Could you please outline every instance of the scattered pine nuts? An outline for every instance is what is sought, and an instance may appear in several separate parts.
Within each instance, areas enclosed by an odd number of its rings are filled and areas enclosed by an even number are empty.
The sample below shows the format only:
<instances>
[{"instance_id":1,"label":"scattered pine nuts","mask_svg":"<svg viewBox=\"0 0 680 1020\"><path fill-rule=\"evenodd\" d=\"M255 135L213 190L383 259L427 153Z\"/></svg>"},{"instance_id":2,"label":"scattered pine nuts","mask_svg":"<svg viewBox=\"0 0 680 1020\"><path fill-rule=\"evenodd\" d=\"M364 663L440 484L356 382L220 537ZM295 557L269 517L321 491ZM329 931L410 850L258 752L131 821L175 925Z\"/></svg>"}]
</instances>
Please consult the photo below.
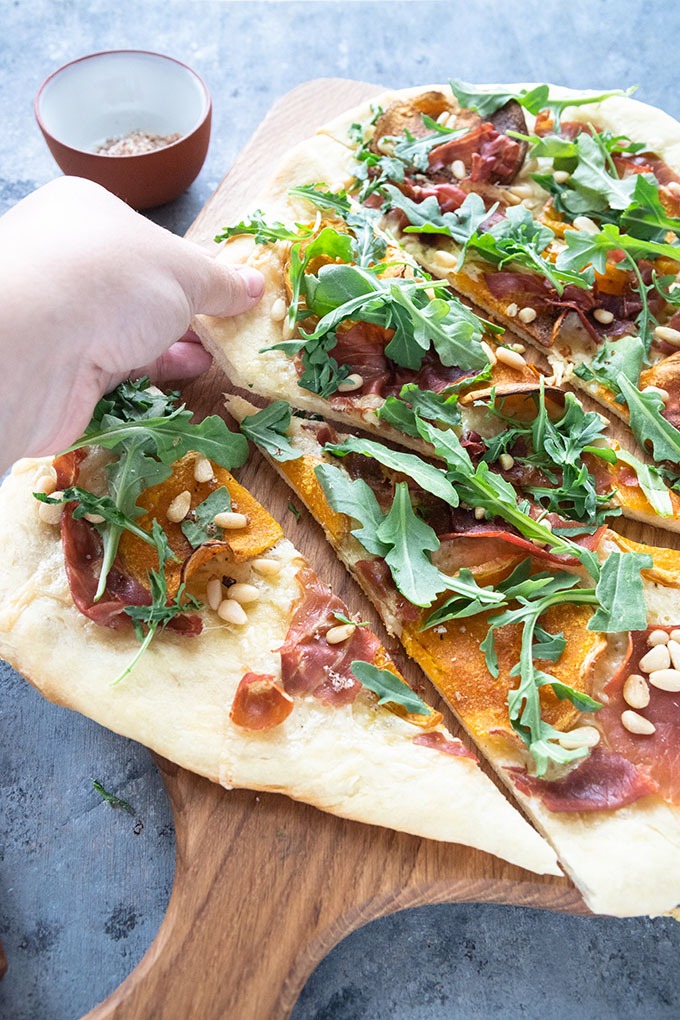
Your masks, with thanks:
<instances>
[{"instance_id":1,"label":"scattered pine nuts","mask_svg":"<svg viewBox=\"0 0 680 1020\"><path fill-rule=\"evenodd\" d=\"M52 473L47 473L40 476L34 484L34 491L48 495L52 495L56 489L56 472L51 468L48 470Z\"/></svg>"},{"instance_id":2,"label":"scattered pine nuts","mask_svg":"<svg viewBox=\"0 0 680 1020\"><path fill-rule=\"evenodd\" d=\"M247 614L240 604L235 600L229 598L223 600L218 607L217 612L219 617L226 622L240 626L244 625L247 621Z\"/></svg>"},{"instance_id":3,"label":"scattered pine nuts","mask_svg":"<svg viewBox=\"0 0 680 1020\"><path fill-rule=\"evenodd\" d=\"M253 560L252 567L256 572L265 577L272 577L278 575L281 570L281 566L280 562L274 559L266 558L260 558Z\"/></svg>"},{"instance_id":4,"label":"scattered pine nuts","mask_svg":"<svg viewBox=\"0 0 680 1020\"><path fill-rule=\"evenodd\" d=\"M206 594L208 605L213 611L217 611L223 599L222 583L219 577L213 576L208 581L206 587Z\"/></svg>"},{"instance_id":5,"label":"scattered pine nuts","mask_svg":"<svg viewBox=\"0 0 680 1020\"><path fill-rule=\"evenodd\" d=\"M656 728L653 723L634 711L630 710L625 710L621 715L621 722L625 729L634 734L639 735L651 735L655 732Z\"/></svg>"},{"instance_id":6,"label":"scattered pine nuts","mask_svg":"<svg viewBox=\"0 0 680 1020\"><path fill-rule=\"evenodd\" d=\"M590 218L586 216L577 216L573 221L573 225L575 229L589 233L596 234L594 233L599 233L599 229L596 223Z\"/></svg>"},{"instance_id":7,"label":"scattered pine nuts","mask_svg":"<svg viewBox=\"0 0 680 1020\"><path fill-rule=\"evenodd\" d=\"M667 326L657 326L654 330L655 336L659 339L676 347L680 347L680 330L675 329Z\"/></svg>"},{"instance_id":8,"label":"scattered pine nuts","mask_svg":"<svg viewBox=\"0 0 680 1020\"><path fill-rule=\"evenodd\" d=\"M486 515L486 510L482 507L476 507L474 510L474 516L476 520L481 520L485 519Z\"/></svg>"},{"instance_id":9,"label":"scattered pine nuts","mask_svg":"<svg viewBox=\"0 0 680 1020\"><path fill-rule=\"evenodd\" d=\"M464 179L467 175L466 167L462 159L457 159L452 162L451 167L452 172L454 177L459 180Z\"/></svg>"},{"instance_id":10,"label":"scattered pine nuts","mask_svg":"<svg viewBox=\"0 0 680 1020\"><path fill-rule=\"evenodd\" d=\"M671 640L680 642L680 629L675 629L670 631L670 638Z\"/></svg>"},{"instance_id":11,"label":"scattered pine nuts","mask_svg":"<svg viewBox=\"0 0 680 1020\"><path fill-rule=\"evenodd\" d=\"M100 524L104 523L105 518L101 515L96 513L84 513L84 519L93 524Z\"/></svg>"},{"instance_id":12,"label":"scattered pine nuts","mask_svg":"<svg viewBox=\"0 0 680 1020\"><path fill-rule=\"evenodd\" d=\"M166 516L169 521L173 523L179 523L185 519L191 507L191 495L188 490L184 490L175 497L169 505L166 512Z\"/></svg>"},{"instance_id":13,"label":"scattered pine nuts","mask_svg":"<svg viewBox=\"0 0 680 1020\"><path fill-rule=\"evenodd\" d=\"M514 343L509 346L512 350L520 354L524 354L527 348L524 344L520 343Z\"/></svg>"},{"instance_id":14,"label":"scattered pine nuts","mask_svg":"<svg viewBox=\"0 0 680 1020\"><path fill-rule=\"evenodd\" d=\"M216 514L213 520L215 525L226 530L238 530L246 527L248 523L248 519L245 514L229 511L225 511Z\"/></svg>"},{"instance_id":15,"label":"scattered pine nuts","mask_svg":"<svg viewBox=\"0 0 680 1020\"><path fill-rule=\"evenodd\" d=\"M256 586L246 583L239 582L230 586L228 590L228 598L234 600L242 605L253 603L258 601L260 596L259 590Z\"/></svg>"},{"instance_id":16,"label":"scattered pine nuts","mask_svg":"<svg viewBox=\"0 0 680 1020\"><path fill-rule=\"evenodd\" d=\"M674 640L670 640L667 646L671 658L671 662L674 669L680 669L680 643Z\"/></svg>"},{"instance_id":17,"label":"scattered pine nuts","mask_svg":"<svg viewBox=\"0 0 680 1020\"><path fill-rule=\"evenodd\" d=\"M356 629L356 624L344 624L330 628L326 634L326 639L329 644L339 644L349 639L354 633Z\"/></svg>"},{"instance_id":18,"label":"scattered pine nuts","mask_svg":"<svg viewBox=\"0 0 680 1020\"><path fill-rule=\"evenodd\" d=\"M668 633L663 630L657 629L650 632L646 643L651 647L658 645L667 645L670 639Z\"/></svg>"},{"instance_id":19,"label":"scattered pine nuts","mask_svg":"<svg viewBox=\"0 0 680 1020\"><path fill-rule=\"evenodd\" d=\"M280 322L285 318L287 310L286 304L283 298L279 297L272 304L270 312L270 317L273 322Z\"/></svg>"},{"instance_id":20,"label":"scattered pine nuts","mask_svg":"<svg viewBox=\"0 0 680 1020\"><path fill-rule=\"evenodd\" d=\"M644 387L640 392L647 393L657 393L662 399L665 403L669 399L669 395L668 391L660 387L650 385Z\"/></svg>"},{"instance_id":21,"label":"scattered pine nuts","mask_svg":"<svg viewBox=\"0 0 680 1020\"><path fill-rule=\"evenodd\" d=\"M363 385L364 381L362 376L357 373L352 373L340 382L337 388L338 392L349 392L359 390Z\"/></svg>"},{"instance_id":22,"label":"scattered pine nuts","mask_svg":"<svg viewBox=\"0 0 680 1020\"><path fill-rule=\"evenodd\" d=\"M537 313L535 309L529 306L525 306L519 310L517 317L522 323L528 324L534 321L537 317Z\"/></svg>"},{"instance_id":23,"label":"scattered pine nuts","mask_svg":"<svg viewBox=\"0 0 680 1020\"><path fill-rule=\"evenodd\" d=\"M649 683L653 686L660 690L671 692L676 692L680 691L680 672L676 669L664 669L655 671L649 673Z\"/></svg>"},{"instance_id":24,"label":"scattered pine nuts","mask_svg":"<svg viewBox=\"0 0 680 1020\"><path fill-rule=\"evenodd\" d=\"M524 357L519 353L508 348L504 347L499 347L496 352L496 360L516 370L520 370L524 368L526 364Z\"/></svg>"},{"instance_id":25,"label":"scattered pine nuts","mask_svg":"<svg viewBox=\"0 0 680 1020\"><path fill-rule=\"evenodd\" d=\"M676 197L680 197L680 183L674 181L670 181L666 186L667 190Z\"/></svg>"},{"instance_id":26,"label":"scattered pine nuts","mask_svg":"<svg viewBox=\"0 0 680 1020\"><path fill-rule=\"evenodd\" d=\"M516 302L512 302L506 307L505 312L506 315L513 318L518 315L519 307Z\"/></svg>"},{"instance_id":27,"label":"scattered pine nuts","mask_svg":"<svg viewBox=\"0 0 680 1020\"><path fill-rule=\"evenodd\" d=\"M600 742L600 732L594 726L585 726L577 727L569 731L562 733L558 739L559 744L567 750L571 750L583 747L594 747Z\"/></svg>"},{"instance_id":28,"label":"scattered pine nuts","mask_svg":"<svg viewBox=\"0 0 680 1020\"><path fill-rule=\"evenodd\" d=\"M194 466L194 479L199 483L205 483L210 481L214 476L213 466L207 457L200 457L196 459Z\"/></svg>"},{"instance_id":29,"label":"scattered pine nuts","mask_svg":"<svg viewBox=\"0 0 680 1020\"><path fill-rule=\"evenodd\" d=\"M448 109L444 109L438 116L436 119L436 123L440 125L445 125L448 120L450 115L450 111Z\"/></svg>"},{"instance_id":30,"label":"scattered pine nuts","mask_svg":"<svg viewBox=\"0 0 680 1020\"><path fill-rule=\"evenodd\" d=\"M515 462L513 456L507 453L502 453L499 458L499 462L503 470L507 471L511 470L514 466Z\"/></svg>"},{"instance_id":31,"label":"scattered pine nuts","mask_svg":"<svg viewBox=\"0 0 680 1020\"><path fill-rule=\"evenodd\" d=\"M565 170L554 170L553 173L553 177L556 183L561 184L566 183L570 176L569 172Z\"/></svg>"},{"instance_id":32,"label":"scattered pine nuts","mask_svg":"<svg viewBox=\"0 0 680 1020\"><path fill-rule=\"evenodd\" d=\"M596 308L593 312L593 316L600 324L607 325L613 321L614 317L612 312L603 308Z\"/></svg>"},{"instance_id":33,"label":"scattered pine nuts","mask_svg":"<svg viewBox=\"0 0 680 1020\"><path fill-rule=\"evenodd\" d=\"M671 664L670 654L666 645L656 645L649 650L641 659L639 665L641 670L645 673L649 674L654 671L668 669Z\"/></svg>"},{"instance_id":34,"label":"scattered pine nuts","mask_svg":"<svg viewBox=\"0 0 680 1020\"><path fill-rule=\"evenodd\" d=\"M650 695L649 688L645 679L639 674L631 674L626 680L623 686L623 697L626 703L633 709L641 709L647 707L650 701Z\"/></svg>"}]
</instances>

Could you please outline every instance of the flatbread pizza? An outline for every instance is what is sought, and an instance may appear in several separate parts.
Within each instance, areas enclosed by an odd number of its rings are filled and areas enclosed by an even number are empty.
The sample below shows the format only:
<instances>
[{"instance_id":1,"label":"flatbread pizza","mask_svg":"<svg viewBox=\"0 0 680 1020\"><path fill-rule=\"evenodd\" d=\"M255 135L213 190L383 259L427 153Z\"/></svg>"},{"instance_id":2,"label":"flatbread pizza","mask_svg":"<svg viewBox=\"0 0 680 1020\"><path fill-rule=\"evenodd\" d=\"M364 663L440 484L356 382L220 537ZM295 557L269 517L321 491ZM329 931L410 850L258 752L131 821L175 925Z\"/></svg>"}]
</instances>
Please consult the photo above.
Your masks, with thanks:
<instances>
[{"instance_id":1,"label":"flatbread pizza","mask_svg":"<svg viewBox=\"0 0 680 1020\"><path fill-rule=\"evenodd\" d=\"M175 762L222 785L280 792L340 816L479 848L536 872L559 874L553 852L484 774L473 752L444 728L440 715L406 684L378 639L317 576L264 508L236 481L229 469L244 463L248 445L216 416L193 426L189 412L143 382L124 385L101 402L83 443L59 458L19 461L0 489L0 532L6 555L0 582L0 654L51 700L77 710L112 729L140 741Z\"/></svg>"}]
</instances>

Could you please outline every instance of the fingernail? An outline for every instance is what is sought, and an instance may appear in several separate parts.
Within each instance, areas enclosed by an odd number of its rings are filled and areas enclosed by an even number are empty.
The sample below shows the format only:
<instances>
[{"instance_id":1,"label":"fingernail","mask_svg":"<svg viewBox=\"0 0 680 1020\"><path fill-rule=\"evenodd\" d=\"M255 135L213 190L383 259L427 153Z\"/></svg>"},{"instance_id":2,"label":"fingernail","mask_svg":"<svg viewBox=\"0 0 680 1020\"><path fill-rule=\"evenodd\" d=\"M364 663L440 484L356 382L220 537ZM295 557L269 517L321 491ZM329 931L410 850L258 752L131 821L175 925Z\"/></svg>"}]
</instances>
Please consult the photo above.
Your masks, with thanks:
<instances>
[{"instance_id":1,"label":"fingernail","mask_svg":"<svg viewBox=\"0 0 680 1020\"><path fill-rule=\"evenodd\" d=\"M264 277L259 271L249 266L238 266L238 271L245 282L248 295L252 298L260 298L264 290Z\"/></svg>"}]
</instances>

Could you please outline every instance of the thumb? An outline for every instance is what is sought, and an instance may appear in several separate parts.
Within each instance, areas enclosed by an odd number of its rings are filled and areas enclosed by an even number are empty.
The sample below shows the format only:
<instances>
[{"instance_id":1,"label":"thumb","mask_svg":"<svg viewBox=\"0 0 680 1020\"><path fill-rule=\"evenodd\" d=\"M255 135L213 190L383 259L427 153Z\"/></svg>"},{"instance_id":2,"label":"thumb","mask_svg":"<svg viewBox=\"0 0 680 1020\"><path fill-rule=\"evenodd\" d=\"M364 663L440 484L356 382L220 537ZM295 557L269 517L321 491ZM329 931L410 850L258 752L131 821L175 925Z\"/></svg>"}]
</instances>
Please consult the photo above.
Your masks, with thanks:
<instances>
[{"instance_id":1,"label":"thumb","mask_svg":"<svg viewBox=\"0 0 680 1020\"><path fill-rule=\"evenodd\" d=\"M247 265L223 263L201 251L200 260L196 260L192 277L193 286L189 292L194 314L204 314L216 316L233 316L249 310L256 305L262 296L265 284L263 275L256 269Z\"/></svg>"}]
</instances>

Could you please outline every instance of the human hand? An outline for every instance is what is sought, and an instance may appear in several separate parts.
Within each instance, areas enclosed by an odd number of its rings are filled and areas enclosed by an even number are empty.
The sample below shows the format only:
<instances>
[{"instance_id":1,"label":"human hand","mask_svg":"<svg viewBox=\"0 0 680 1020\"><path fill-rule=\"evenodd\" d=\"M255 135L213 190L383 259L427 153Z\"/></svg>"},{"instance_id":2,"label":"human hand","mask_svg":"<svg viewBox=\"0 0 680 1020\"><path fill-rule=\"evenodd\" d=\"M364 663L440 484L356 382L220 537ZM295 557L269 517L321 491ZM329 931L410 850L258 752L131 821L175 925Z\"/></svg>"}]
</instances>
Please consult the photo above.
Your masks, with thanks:
<instances>
[{"instance_id":1,"label":"human hand","mask_svg":"<svg viewBox=\"0 0 680 1020\"><path fill-rule=\"evenodd\" d=\"M196 376L208 367L211 359L187 328L196 313L223 316L237 314L251 308L262 295L263 279L255 269L225 265L212 259L202 248L153 224L96 184L77 178L59 178L24 199L0 220L0 297L3 323L0 338L0 423L3 441L0 467L21 456L59 452L81 435L100 396L129 375L150 374L156 382Z\"/></svg>"}]
</instances>

